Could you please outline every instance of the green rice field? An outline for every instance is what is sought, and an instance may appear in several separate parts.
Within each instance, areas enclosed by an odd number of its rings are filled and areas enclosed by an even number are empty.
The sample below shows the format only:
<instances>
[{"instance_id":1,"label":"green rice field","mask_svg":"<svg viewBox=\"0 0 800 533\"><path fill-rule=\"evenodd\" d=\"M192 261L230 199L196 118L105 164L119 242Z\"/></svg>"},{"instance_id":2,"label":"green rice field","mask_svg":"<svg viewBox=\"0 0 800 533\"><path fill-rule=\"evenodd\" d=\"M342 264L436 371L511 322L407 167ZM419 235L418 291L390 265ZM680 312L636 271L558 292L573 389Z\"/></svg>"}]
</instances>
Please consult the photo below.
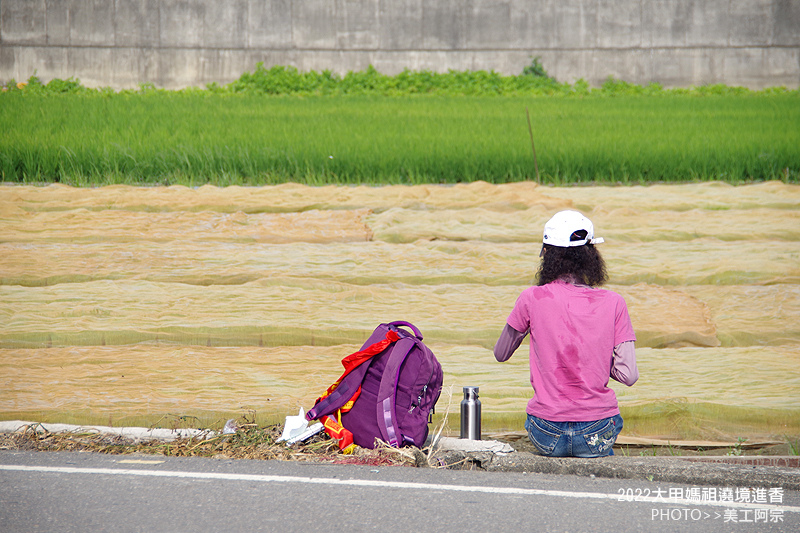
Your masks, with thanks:
<instances>
[{"instance_id":1,"label":"green rice field","mask_svg":"<svg viewBox=\"0 0 800 533\"><path fill-rule=\"evenodd\" d=\"M502 95L497 96L399 95L274 95L203 91L145 91L121 93L52 94L16 90L0 93L0 181L24 183L59 182L77 186L117 184L258 185L294 182L309 184L407 184L485 181L493 183L539 179L545 184L687 182L715 180L733 183L767 180L797 182L800 177L800 95L795 91L699 96L695 94L548 96ZM535 166L530 132L537 153Z\"/></svg>"}]
</instances>

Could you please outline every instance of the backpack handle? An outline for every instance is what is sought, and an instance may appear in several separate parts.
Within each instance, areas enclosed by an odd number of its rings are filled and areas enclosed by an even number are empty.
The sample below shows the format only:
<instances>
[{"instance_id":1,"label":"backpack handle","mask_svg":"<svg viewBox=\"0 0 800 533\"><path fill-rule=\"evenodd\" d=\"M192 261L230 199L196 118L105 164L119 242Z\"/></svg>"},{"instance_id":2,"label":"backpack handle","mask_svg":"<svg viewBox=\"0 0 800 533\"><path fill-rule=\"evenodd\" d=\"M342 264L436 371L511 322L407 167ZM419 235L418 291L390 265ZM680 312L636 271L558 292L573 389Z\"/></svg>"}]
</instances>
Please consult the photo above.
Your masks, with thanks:
<instances>
[{"instance_id":1,"label":"backpack handle","mask_svg":"<svg viewBox=\"0 0 800 533\"><path fill-rule=\"evenodd\" d=\"M411 329L417 339L422 340L424 339L419 329L409 322L405 321L395 321L388 324L390 326L395 326L393 327L401 326L405 326Z\"/></svg>"}]
</instances>

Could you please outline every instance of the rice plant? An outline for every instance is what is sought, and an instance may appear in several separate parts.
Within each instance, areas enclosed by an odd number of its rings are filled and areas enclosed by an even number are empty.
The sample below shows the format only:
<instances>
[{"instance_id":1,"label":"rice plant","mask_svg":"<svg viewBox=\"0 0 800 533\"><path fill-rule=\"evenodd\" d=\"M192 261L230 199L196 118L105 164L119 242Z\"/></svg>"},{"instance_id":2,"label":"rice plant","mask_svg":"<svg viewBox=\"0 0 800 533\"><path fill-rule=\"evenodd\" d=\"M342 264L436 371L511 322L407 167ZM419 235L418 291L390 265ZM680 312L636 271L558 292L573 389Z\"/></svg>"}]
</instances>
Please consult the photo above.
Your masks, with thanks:
<instances>
[{"instance_id":1,"label":"rice plant","mask_svg":"<svg viewBox=\"0 0 800 533\"><path fill-rule=\"evenodd\" d=\"M594 182L616 184L718 180L733 182L774 179L797 182L800 173L800 95L797 91L744 92L711 87L700 97L698 91L667 91L610 80L600 91L582 91L578 82L560 97L504 90L490 97L492 86L504 87L512 82L494 73L406 73L390 78L370 70L338 79L331 74L303 74L284 69L284 82L251 75L223 88L165 91L144 87L139 91L88 90L75 83L41 84L0 93L0 180L10 182L61 182L76 185L128 184L255 185L292 181L313 184L336 183L448 183L481 180L498 183L536 178L526 117L529 109L542 182L557 184ZM555 84L548 77L518 76L540 84ZM443 86L435 77L447 76L447 90L423 88Z\"/></svg>"}]
</instances>

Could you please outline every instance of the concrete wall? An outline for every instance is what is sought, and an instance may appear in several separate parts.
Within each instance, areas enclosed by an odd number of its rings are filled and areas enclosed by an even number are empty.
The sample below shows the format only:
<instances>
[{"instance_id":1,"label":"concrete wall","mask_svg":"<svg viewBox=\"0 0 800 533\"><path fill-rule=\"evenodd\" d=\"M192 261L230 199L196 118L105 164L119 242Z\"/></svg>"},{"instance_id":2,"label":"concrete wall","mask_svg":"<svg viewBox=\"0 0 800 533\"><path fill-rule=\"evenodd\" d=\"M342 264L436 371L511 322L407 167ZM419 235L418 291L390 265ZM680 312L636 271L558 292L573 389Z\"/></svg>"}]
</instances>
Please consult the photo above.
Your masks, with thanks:
<instances>
[{"instance_id":1,"label":"concrete wall","mask_svg":"<svg viewBox=\"0 0 800 533\"><path fill-rule=\"evenodd\" d=\"M384 73L393 74L403 70L493 70L505 74L519 74L534 56L540 56L547 71L559 80L573 82L580 77L597 86L610 76L641 84L656 81L670 87L719 83L757 88L780 85L800 87L800 0L0 0L0 81L26 79L35 72L43 80L76 77L88 86L135 87L143 81L170 88L230 82L262 60L267 65L292 65L302 70L360 71L371 64Z\"/></svg>"}]
</instances>

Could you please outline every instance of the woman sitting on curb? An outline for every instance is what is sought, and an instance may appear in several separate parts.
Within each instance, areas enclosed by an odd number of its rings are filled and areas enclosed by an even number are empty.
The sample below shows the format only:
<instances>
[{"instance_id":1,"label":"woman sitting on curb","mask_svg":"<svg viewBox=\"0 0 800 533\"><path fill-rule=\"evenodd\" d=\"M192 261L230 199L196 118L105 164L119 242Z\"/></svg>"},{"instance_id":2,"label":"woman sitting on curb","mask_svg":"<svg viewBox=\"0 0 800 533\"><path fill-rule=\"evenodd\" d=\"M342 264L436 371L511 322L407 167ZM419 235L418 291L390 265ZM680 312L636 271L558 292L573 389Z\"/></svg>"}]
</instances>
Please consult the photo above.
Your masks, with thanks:
<instances>
[{"instance_id":1,"label":"woman sitting on curb","mask_svg":"<svg viewBox=\"0 0 800 533\"><path fill-rule=\"evenodd\" d=\"M595 245L603 242L603 238L595 238L592 221L575 211L561 211L551 218L545 226L537 286L527 288L520 295L494 348L495 358L501 362L508 360L520 345L527 334L531 333L530 354L530 377L535 396L528 401L526 427L530 440L541 454L549 456L600 457L614 454L612 447L623 425L615 392L608 387L609 377L631 387L638 379L634 346L635 336L624 299L617 292L596 288L607 280L605 264Z\"/></svg>"}]
</instances>

